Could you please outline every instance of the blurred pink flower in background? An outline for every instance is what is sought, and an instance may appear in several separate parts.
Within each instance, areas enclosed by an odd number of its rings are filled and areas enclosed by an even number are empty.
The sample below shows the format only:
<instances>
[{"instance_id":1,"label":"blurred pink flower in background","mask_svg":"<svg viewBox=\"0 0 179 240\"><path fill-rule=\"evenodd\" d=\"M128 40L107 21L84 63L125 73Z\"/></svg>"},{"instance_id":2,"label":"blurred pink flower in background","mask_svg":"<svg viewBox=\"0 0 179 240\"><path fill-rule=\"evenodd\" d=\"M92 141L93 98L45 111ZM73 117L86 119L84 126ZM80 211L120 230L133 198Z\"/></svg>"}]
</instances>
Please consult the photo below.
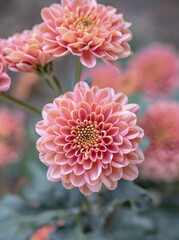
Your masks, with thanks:
<instances>
[{"instance_id":1,"label":"blurred pink flower in background","mask_svg":"<svg viewBox=\"0 0 179 240\"><path fill-rule=\"evenodd\" d=\"M128 43L132 37L130 30L129 32L130 23L125 22L121 14L116 14L117 9L110 6L106 6L101 4L97 4L97 0L61 0L62 4L53 4L48 8L44 8L42 11L42 16L44 23L41 27L41 29L47 42L43 48L47 53L53 53L54 57L61 57L70 53L79 56L82 64L88 67L93 67L96 63L96 58L101 58L107 61L114 61L120 58L124 58L130 55L131 53L130 47Z\"/></svg>"},{"instance_id":2,"label":"blurred pink flower in background","mask_svg":"<svg viewBox=\"0 0 179 240\"><path fill-rule=\"evenodd\" d=\"M36 124L36 132L41 136L37 143L37 148L40 153L40 160L49 167L47 175L48 179L52 181L62 181L62 184L68 189L78 187L83 194L88 195L100 191L102 183L109 189L114 190L117 186L117 182L122 178L130 181L135 179L138 175L138 170L136 166L144 160L143 154L138 146L142 139L144 134L142 129L135 124L137 120L136 115L139 110L139 106L135 104L128 104L128 99L124 94L120 93L115 94L113 88L107 88L101 89L97 87L90 88L85 82L80 82L75 87L73 92L69 92L55 99L52 104L47 104L43 110L43 120Z\"/></svg>"},{"instance_id":3,"label":"blurred pink flower in background","mask_svg":"<svg viewBox=\"0 0 179 240\"><path fill-rule=\"evenodd\" d=\"M30 239L31 240L50 240L49 235L55 228L53 227L55 226L44 226L40 228L39 228Z\"/></svg>"},{"instance_id":4,"label":"blurred pink flower in background","mask_svg":"<svg viewBox=\"0 0 179 240\"><path fill-rule=\"evenodd\" d=\"M140 173L142 178L145 179L152 179L153 181L160 182L168 182L175 181L179 180L179 142L175 145L173 144L168 146L168 145L162 148L159 146L155 144L150 146L147 150L145 154L145 161L144 163L140 165Z\"/></svg>"},{"instance_id":5,"label":"blurred pink flower in background","mask_svg":"<svg viewBox=\"0 0 179 240\"><path fill-rule=\"evenodd\" d=\"M0 111L0 166L5 166L5 165L13 163L19 160L23 151L25 146L24 141L24 134L25 136L24 129L24 121L23 116L21 112L17 113L16 111L16 113L6 108L1 108Z\"/></svg>"},{"instance_id":6,"label":"blurred pink flower in background","mask_svg":"<svg viewBox=\"0 0 179 240\"><path fill-rule=\"evenodd\" d=\"M144 130L146 136L150 139L151 143L146 151L145 156L146 160L141 166L141 176L144 178L151 179L157 181L166 181L179 180L179 118L179 103L175 102L160 102L162 103L157 103L150 106L146 114L141 117L139 124Z\"/></svg>"},{"instance_id":7,"label":"blurred pink flower in background","mask_svg":"<svg viewBox=\"0 0 179 240\"><path fill-rule=\"evenodd\" d=\"M146 136L150 138L151 142L160 145L160 146L167 143L166 142L173 142L179 141L179 103L177 102L157 102L159 103L151 104L147 112L140 118L139 122L140 126L144 129L145 133Z\"/></svg>"},{"instance_id":8,"label":"blurred pink flower in background","mask_svg":"<svg viewBox=\"0 0 179 240\"><path fill-rule=\"evenodd\" d=\"M4 59L4 55L3 51L4 45L4 40L2 39L0 39L0 92L2 91L6 91L10 88L11 80L11 79L6 72L7 72L7 64Z\"/></svg>"},{"instance_id":9,"label":"blurred pink flower in background","mask_svg":"<svg viewBox=\"0 0 179 240\"><path fill-rule=\"evenodd\" d=\"M114 89L116 91L118 85L120 73L121 69L118 66L119 72L116 68L104 63L99 63L101 64L97 64L94 68L90 69L84 69L86 70L82 73L82 77L81 78L83 81L89 77L92 77L92 85L90 86L97 86L100 88L110 87Z\"/></svg>"},{"instance_id":10,"label":"blurred pink flower in background","mask_svg":"<svg viewBox=\"0 0 179 240\"><path fill-rule=\"evenodd\" d=\"M161 44L154 44L141 50L133 57L130 68L138 73L140 78L140 89L144 91L147 96L152 97L156 97L167 94L175 90L179 85L179 58L177 54L174 49L167 45Z\"/></svg>"},{"instance_id":11,"label":"blurred pink flower in background","mask_svg":"<svg viewBox=\"0 0 179 240\"><path fill-rule=\"evenodd\" d=\"M7 39L6 42L5 46L4 51L6 55L6 59L9 65L9 69L13 71L28 72L33 72L37 70L39 66L43 66L48 63L52 61L53 59L52 55L44 52L42 48L44 44L44 39L40 31L39 30L39 26L41 25L37 25L31 30L26 30L21 33L17 33Z\"/></svg>"},{"instance_id":12,"label":"blurred pink flower in background","mask_svg":"<svg viewBox=\"0 0 179 240\"><path fill-rule=\"evenodd\" d=\"M17 83L13 85L12 90L12 95L16 98L23 101L29 99L33 93L34 88L37 86L40 80L40 78L37 73L32 72L28 73L24 72L26 73L19 73L19 74L15 80L16 82Z\"/></svg>"},{"instance_id":13,"label":"blurred pink flower in background","mask_svg":"<svg viewBox=\"0 0 179 240\"><path fill-rule=\"evenodd\" d=\"M88 69L83 72L82 76L82 80L84 80L91 76L92 78L92 86L97 86L101 88L110 87L114 89L116 93L118 92L122 92L127 95L130 95L137 91L139 87L139 80L138 75L134 72L122 71L119 66L119 71L115 68L104 63L101 63L96 65L93 69Z\"/></svg>"}]
</instances>

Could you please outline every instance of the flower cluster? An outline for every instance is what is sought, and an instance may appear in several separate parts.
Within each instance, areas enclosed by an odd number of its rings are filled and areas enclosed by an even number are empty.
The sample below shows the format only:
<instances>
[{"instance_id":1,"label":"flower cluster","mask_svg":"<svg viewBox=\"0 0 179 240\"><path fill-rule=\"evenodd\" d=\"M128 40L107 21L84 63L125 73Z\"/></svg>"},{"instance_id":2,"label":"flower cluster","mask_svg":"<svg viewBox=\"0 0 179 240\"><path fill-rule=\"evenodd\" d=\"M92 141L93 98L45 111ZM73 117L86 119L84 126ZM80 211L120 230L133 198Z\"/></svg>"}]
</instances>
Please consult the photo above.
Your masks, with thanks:
<instances>
[{"instance_id":1,"label":"flower cluster","mask_svg":"<svg viewBox=\"0 0 179 240\"><path fill-rule=\"evenodd\" d=\"M132 35L129 29L130 23L125 22L121 14L116 13L117 9L109 6L98 4L96 0L62 0L62 4L53 4L48 8L42 9L42 13L43 23L33 26L32 30L26 30L21 33L17 33L0 43L0 91L5 91L9 89L10 85L10 79L6 73L7 67L12 71L21 72L32 72L43 73L42 69L46 67L46 65L55 59L66 55L70 53L74 55L79 56L82 64L88 67L93 67L96 63L96 58L101 58L109 62L115 61L119 58L123 58L129 56L131 53L130 47L128 43L131 39Z\"/></svg>"},{"instance_id":2,"label":"flower cluster","mask_svg":"<svg viewBox=\"0 0 179 240\"><path fill-rule=\"evenodd\" d=\"M62 184L68 189L75 187L79 187L81 192L87 196L94 192L98 192L101 188L102 182L108 189L112 190L117 187L117 181L121 179L132 180L136 178L138 174L137 164L141 163L144 159L143 154L138 146L142 139L144 134L142 129L136 125L136 114L139 110L139 106L135 104L127 104L128 100L126 96L121 93L115 94L112 88L99 89L98 87L94 87L90 88L85 82L80 82L75 87L73 92L69 92L55 99L52 104L47 104L43 110L43 116L44 120L40 121L36 126L37 133L41 136L37 143L37 148L40 153L40 160L49 167L47 176L50 181L62 181Z\"/></svg>"},{"instance_id":3,"label":"flower cluster","mask_svg":"<svg viewBox=\"0 0 179 240\"><path fill-rule=\"evenodd\" d=\"M71 53L80 57L82 64L88 67L93 67L96 63L96 58L101 58L107 61L112 61L129 56L131 53L130 47L128 43L131 39L132 35L128 28L130 27L130 23L125 22L121 14L117 14L115 8L108 6L107 7L101 4L97 4L97 0L62 0L62 4L53 4L48 8L44 8L42 11L42 17L45 23L41 25L41 30L46 40L43 50L54 55L54 57L60 57Z\"/></svg>"},{"instance_id":4,"label":"flower cluster","mask_svg":"<svg viewBox=\"0 0 179 240\"><path fill-rule=\"evenodd\" d=\"M130 68L132 71L136 71L140 79L140 89L145 92L146 95L150 97L156 97L167 94L175 90L179 85L179 58L175 51L171 47L167 45L161 44L154 44L150 46L143 49L137 54L133 57Z\"/></svg>"},{"instance_id":5,"label":"flower cluster","mask_svg":"<svg viewBox=\"0 0 179 240\"><path fill-rule=\"evenodd\" d=\"M3 166L12 163L16 162L20 157L22 153L24 144L24 134L23 117L21 113L16 114L12 111L11 111L6 108L1 108L0 111L0 154L0 166Z\"/></svg>"},{"instance_id":6,"label":"flower cluster","mask_svg":"<svg viewBox=\"0 0 179 240\"><path fill-rule=\"evenodd\" d=\"M47 176L50 181L60 181L68 189L78 186L83 194L89 195L100 190L103 183L110 190L116 189L118 180L122 178L130 181L135 179L138 175L138 168L135 166L145 160L139 146L144 134L142 129L137 124L137 114L139 110L139 106L135 104L128 104L128 98L121 91L127 94L133 93L138 88L138 78L135 72L125 72L119 73L114 67L113 61L127 57L132 53L128 42L133 38L129 28L131 24L125 21L122 14L118 14L116 9L110 6L98 4L96 0L62 0L60 4L53 4L49 7L42 9L41 15L44 22L34 26L31 30L26 30L21 33L17 33L5 40L0 42L0 91L7 91L10 85L10 79L6 73L7 67L12 71L26 73L23 77L28 77L12 92L20 98L25 99L39 78L31 78L35 75L26 75L30 72L44 75L49 84L58 95L61 91L59 84L53 75L51 62L57 58L70 54L78 56L82 64L89 68L95 67L97 57L103 60L109 65L100 65L94 72L92 89L84 81L80 81L80 69L78 60L76 82L80 82L75 87L73 92L68 92L56 98L52 104L47 104L43 110L43 120L38 123L36 127L37 133L41 136L37 143L41 161L49 167ZM9 117L8 113L1 116L1 120L8 119L0 125L0 141L3 154L0 158L0 163L9 158L15 160L19 155L16 150L21 143L22 129L13 115ZM40 111L22 102L20 106L24 106L37 113ZM3 93L1 97L12 100L7 94ZM113 78L113 89L109 87L109 81ZM15 100L16 104L21 102ZM21 94L22 90L26 95Z\"/></svg>"},{"instance_id":7,"label":"flower cluster","mask_svg":"<svg viewBox=\"0 0 179 240\"><path fill-rule=\"evenodd\" d=\"M32 237L31 236L30 240L50 240L49 235L54 229L54 226L44 226L42 227L36 231Z\"/></svg>"},{"instance_id":8,"label":"flower cluster","mask_svg":"<svg viewBox=\"0 0 179 240\"><path fill-rule=\"evenodd\" d=\"M3 50L4 46L4 40L2 39L0 39L0 92L2 91L6 91L10 88L11 80L7 73L6 74L7 70L7 66L6 62L4 58L4 54Z\"/></svg>"},{"instance_id":9,"label":"flower cluster","mask_svg":"<svg viewBox=\"0 0 179 240\"><path fill-rule=\"evenodd\" d=\"M150 106L147 113L141 117L139 124L144 128L145 134L151 141L150 145L146 151L145 156L146 160L141 166L141 174L143 178L147 178L152 179L158 181L164 181L179 180L179 151L178 147L179 143L179 138L178 134L179 130L179 104L174 102L163 102L161 103L157 103Z\"/></svg>"}]
</instances>

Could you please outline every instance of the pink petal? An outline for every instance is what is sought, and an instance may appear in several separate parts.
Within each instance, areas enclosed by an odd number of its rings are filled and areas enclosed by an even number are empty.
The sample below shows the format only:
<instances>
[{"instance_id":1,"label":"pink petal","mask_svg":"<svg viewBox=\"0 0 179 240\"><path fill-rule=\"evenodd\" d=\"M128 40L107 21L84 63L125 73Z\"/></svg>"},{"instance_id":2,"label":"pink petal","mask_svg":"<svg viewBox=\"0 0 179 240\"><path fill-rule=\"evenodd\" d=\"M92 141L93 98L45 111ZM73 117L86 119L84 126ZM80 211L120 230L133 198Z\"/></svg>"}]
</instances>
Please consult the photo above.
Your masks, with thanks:
<instances>
[{"instance_id":1,"label":"pink petal","mask_svg":"<svg viewBox=\"0 0 179 240\"><path fill-rule=\"evenodd\" d=\"M66 119L62 117L57 117L59 118L56 118L55 122L58 126L63 127L61 126L66 126L67 124L67 120Z\"/></svg>"},{"instance_id":2,"label":"pink petal","mask_svg":"<svg viewBox=\"0 0 179 240\"><path fill-rule=\"evenodd\" d=\"M91 195L93 192L88 188L86 184L84 185L83 186L79 188L82 193L87 196Z\"/></svg>"},{"instance_id":3,"label":"pink petal","mask_svg":"<svg viewBox=\"0 0 179 240\"><path fill-rule=\"evenodd\" d=\"M56 154L55 159L55 163L58 165L66 165L68 163L68 159L66 158L64 154Z\"/></svg>"},{"instance_id":4,"label":"pink petal","mask_svg":"<svg viewBox=\"0 0 179 240\"><path fill-rule=\"evenodd\" d=\"M85 110L81 108L80 107L78 114L78 116L81 122L82 121L83 122L86 118L87 114L86 110Z\"/></svg>"},{"instance_id":5,"label":"pink petal","mask_svg":"<svg viewBox=\"0 0 179 240\"><path fill-rule=\"evenodd\" d=\"M55 159L56 153L54 152L47 152L47 154L45 156L44 161L46 165L50 166L55 165Z\"/></svg>"},{"instance_id":6,"label":"pink petal","mask_svg":"<svg viewBox=\"0 0 179 240\"><path fill-rule=\"evenodd\" d=\"M56 181L60 181L61 179L61 166L50 166L47 173L47 179L51 181L55 181L54 182Z\"/></svg>"},{"instance_id":7,"label":"pink petal","mask_svg":"<svg viewBox=\"0 0 179 240\"><path fill-rule=\"evenodd\" d=\"M75 175L80 176L78 175L82 175L85 171L85 170L82 165L76 164L74 167L74 171Z\"/></svg>"},{"instance_id":8,"label":"pink petal","mask_svg":"<svg viewBox=\"0 0 179 240\"><path fill-rule=\"evenodd\" d=\"M128 166L123 168L123 176L122 178L129 181L132 181L137 178L138 174L138 168L134 165L130 164L132 165L128 165Z\"/></svg>"},{"instance_id":9,"label":"pink petal","mask_svg":"<svg viewBox=\"0 0 179 240\"><path fill-rule=\"evenodd\" d=\"M61 168L61 174L65 175L71 173L73 171L73 167L67 164L66 165L62 165Z\"/></svg>"},{"instance_id":10,"label":"pink petal","mask_svg":"<svg viewBox=\"0 0 179 240\"><path fill-rule=\"evenodd\" d=\"M103 155L102 163L106 164L110 163L113 157L113 154L107 151L108 152L104 152Z\"/></svg>"},{"instance_id":11,"label":"pink petal","mask_svg":"<svg viewBox=\"0 0 179 240\"><path fill-rule=\"evenodd\" d=\"M109 152L114 153L118 153L119 151L119 147L115 144L113 143L109 145L108 144L107 148Z\"/></svg>"},{"instance_id":12,"label":"pink petal","mask_svg":"<svg viewBox=\"0 0 179 240\"><path fill-rule=\"evenodd\" d=\"M65 127L61 127L60 130L61 134L63 134L63 136L67 136L71 134L71 128L68 126L63 126Z\"/></svg>"},{"instance_id":13,"label":"pink petal","mask_svg":"<svg viewBox=\"0 0 179 240\"><path fill-rule=\"evenodd\" d=\"M67 143L64 136L59 136L55 138L54 143L57 145L63 146Z\"/></svg>"},{"instance_id":14,"label":"pink petal","mask_svg":"<svg viewBox=\"0 0 179 240\"><path fill-rule=\"evenodd\" d=\"M84 185L85 183L85 179L83 175L78 176L73 173L71 173L70 176L71 184L76 187L80 187Z\"/></svg>"},{"instance_id":15,"label":"pink petal","mask_svg":"<svg viewBox=\"0 0 179 240\"><path fill-rule=\"evenodd\" d=\"M100 163L101 162L97 162L93 164L93 168L90 170L89 175L90 179L93 181L97 180L100 175L102 170L102 167Z\"/></svg>"},{"instance_id":16,"label":"pink petal","mask_svg":"<svg viewBox=\"0 0 179 240\"><path fill-rule=\"evenodd\" d=\"M136 104L128 104L124 106L123 109L134 113L137 114L140 110L140 106Z\"/></svg>"},{"instance_id":17,"label":"pink petal","mask_svg":"<svg viewBox=\"0 0 179 240\"><path fill-rule=\"evenodd\" d=\"M115 182L116 181L117 181L121 179L123 175L123 171L122 168L113 168L112 171L111 175L109 176L111 180Z\"/></svg>"},{"instance_id":18,"label":"pink petal","mask_svg":"<svg viewBox=\"0 0 179 240\"><path fill-rule=\"evenodd\" d=\"M80 58L81 63L85 66L89 68L91 68L95 66L96 64L96 58L91 52L85 51L87 52L84 52L82 56Z\"/></svg>"}]
</instances>

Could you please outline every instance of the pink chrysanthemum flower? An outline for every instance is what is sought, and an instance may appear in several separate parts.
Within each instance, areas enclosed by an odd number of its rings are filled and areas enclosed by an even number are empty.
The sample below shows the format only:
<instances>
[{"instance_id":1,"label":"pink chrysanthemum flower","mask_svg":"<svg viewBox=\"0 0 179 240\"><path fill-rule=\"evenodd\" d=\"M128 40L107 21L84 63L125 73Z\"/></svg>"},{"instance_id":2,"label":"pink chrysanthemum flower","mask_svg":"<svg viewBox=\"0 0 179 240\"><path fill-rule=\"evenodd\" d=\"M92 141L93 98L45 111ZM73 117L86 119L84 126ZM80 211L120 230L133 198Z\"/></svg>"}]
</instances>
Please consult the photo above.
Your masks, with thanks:
<instances>
[{"instance_id":1,"label":"pink chrysanthemum flower","mask_svg":"<svg viewBox=\"0 0 179 240\"><path fill-rule=\"evenodd\" d=\"M40 158L42 162L49 166L47 176L50 181L61 181L65 188L70 189L77 186L84 195L89 195L100 190L102 183L111 190L116 189L118 180L122 178L130 181L135 179L138 175L138 170L136 166L144 160L143 154L138 146L142 139L144 134L142 129L136 125L136 114L139 110L139 106L135 104L128 104L128 100L126 96L121 93L116 94L112 88L99 89L98 87L94 87L90 88L85 82L80 82L75 87L73 92L69 92L55 99L53 103L45 106L42 113L44 120L37 123L36 128L37 133L41 136L37 143L37 148L40 153Z\"/></svg>"},{"instance_id":2,"label":"pink chrysanthemum flower","mask_svg":"<svg viewBox=\"0 0 179 240\"><path fill-rule=\"evenodd\" d=\"M10 37L6 40L6 45L4 49L4 51L6 55L6 59L9 65L9 69L13 71L22 72L33 72L37 70L39 66L43 66L48 63L52 61L54 59L51 54L45 53L42 49L42 48L44 44L44 40L43 36L39 30L40 25L36 25L32 30L26 30L21 33L22 34L17 33Z\"/></svg>"},{"instance_id":3,"label":"pink chrysanthemum flower","mask_svg":"<svg viewBox=\"0 0 179 240\"><path fill-rule=\"evenodd\" d=\"M53 227L55 226L44 226L40 228L39 228L30 239L31 240L50 240L49 235L55 228Z\"/></svg>"},{"instance_id":4,"label":"pink chrysanthemum flower","mask_svg":"<svg viewBox=\"0 0 179 240\"><path fill-rule=\"evenodd\" d=\"M0 111L0 166L5 166L5 165L13 163L19 160L23 150L24 146L24 132L23 117L21 113L15 113L5 108L1 108Z\"/></svg>"},{"instance_id":5,"label":"pink chrysanthemum flower","mask_svg":"<svg viewBox=\"0 0 179 240\"><path fill-rule=\"evenodd\" d=\"M171 92L176 89L179 85L179 60L178 56L174 50L170 46L162 44L155 44L143 49L139 53L134 56L131 65L132 70L134 70L138 72L140 79L140 88L150 97L167 94Z\"/></svg>"},{"instance_id":6,"label":"pink chrysanthemum flower","mask_svg":"<svg viewBox=\"0 0 179 240\"><path fill-rule=\"evenodd\" d=\"M71 53L80 57L82 64L88 67L93 67L96 63L96 58L101 58L107 61L112 61L129 56L131 53L130 47L128 43L132 37L130 30L129 32L130 23L125 22L121 14L116 14L116 9L112 7L99 4L98 5L96 0L62 0L61 4L54 4L49 7L42 10L42 16L44 23L41 27L41 29L47 42L43 49L49 53L53 53L54 57L60 57Z\"/></svg>"},{"instance_id":7,"label":"pink chrysanthemum flower","mask_svg":"<svg viewBox=\"0 0 179 240\"><path fill-rule=\"evenodd\" d=\"M2 39L0 39L0 92L2 91L6 91L10 88L11 80L11 79L6 72L7 72L7 65L5 60L4 59L4 55L3 51L4 45L4 40Z\"/></svg>"},{"instance_id":8,"label":"pink chrysanthemum flower","mask_svg":"<svg viewBox=\"0 0 179 240\"><path fill-rule=\"evenodd\" d=\"M146 160L141 166L141 175L143 178L152 179L156 181L166 181L179 180L179 148L178 150L179 142L179 134L178 136L179 130L179 103L171 102L163 102L161 103L157 103L150 106L146 114L142 116L140 120L139 125L143 127L145 132L145 135L148 136L151 142L150 145L146 151L145 156Z\"/></svg>"},{"instance_id":9,"label":"pink chrysanthemum flower","mask_svg":"<svg viewBox=\"0 0 179 240\"><path fill-rule=\"evenodd\" d=\"M101 88L109 87L113 88L116 92L122 92L127 95L131 95L139 89L139 78L137 73L130 71L122 71L119 67L119 71L115 68L104 63L103 63L96 65L94 68L85 70L82 75L82 80L84 80L89 77L91 76L92 78L92 86L97 86Z\"/></svg>"}]
</instances>

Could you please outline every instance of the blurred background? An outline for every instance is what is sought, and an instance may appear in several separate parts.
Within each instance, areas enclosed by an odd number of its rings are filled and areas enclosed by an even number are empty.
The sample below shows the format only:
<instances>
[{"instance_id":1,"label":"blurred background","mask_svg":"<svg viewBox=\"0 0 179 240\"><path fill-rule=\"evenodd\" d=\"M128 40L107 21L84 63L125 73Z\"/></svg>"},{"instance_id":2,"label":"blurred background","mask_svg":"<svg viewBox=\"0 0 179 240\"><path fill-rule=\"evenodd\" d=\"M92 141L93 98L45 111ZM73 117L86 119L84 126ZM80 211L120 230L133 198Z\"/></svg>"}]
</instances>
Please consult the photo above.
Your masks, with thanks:
<instances>
[{"instance_id":1,"label":"blurred background","mask_svg":"<svg viewBox=\"0 0 179 240\"><path fill-rule=\"evenodd\" d=\"M104 78L109 73L102 73L104 68L89 71L84 68L82 78L93 76L93 84L100 85L101 80L105 84L114 88L116 92L122 91L129 96L129 102L138 103L141 107L139 123L144 129L146 133L146 138L141 146L150 164L140 168L144 173L134 182L140 186L134 186L122 181L115 192L103 192L88 199L83 196L75 189L67 191L58 183L51 183L46 180L46 168L39 160L35 145L38 137L33 127L40 119L34 115L10 104L0 100L0 231L0 240L28 240L39 227L46 227L37 233L37 240L81 239L90 240L103 240L107 239L116 240L179 240L179 232L178 228L179 218L179 137L173 136L179 134L178 130L179 114L179 33L178 29L179 17L179 0L152 0L148 1L138 0L99 0L100 3L116 7L119 13L123 13L125 20L132 23L131 30L133 34L133 38L130 44L134 55L117 62L121 73L111 70L115 81L110 82ZM50 0L0 0L0 38L6 38L17 32L21 32L25 29L30 29L36 24L42 21L40 14L42 8L47 7L54 2ZM9 72L12 77L12 86L9 93L19 99L27 102L41 109L47 102L52 102L56 95L43 80L32 74L15 73ZM54 61L54 68L55 74L60 82L64 91L72 90L75 72L75 58L71 55ZM82 206L85 210L92 204L91 214L85 214L74 223L75 213L69 222L66 213L77 209ZM163 127L162 131L173 131L173 135L164 135L160 132L155 135L156 131L161 122ZM153 166L160 170L165 163L166 168L158 173L153 170ZM174 143L164 152L168 141ZM166 106L154 105L159 102L167 102ZM176 119L176 126L171 130L173 123L171 119ZM166 124L162 122L163 113L167 119ZM146 85L142 83L140 78L146 79ZM44 238L52 231L51 238ZM157 117L156 110L160 108L160 113ZM151 115L153 111L155 116L152 121ZM166 174L166 169L170 169L169 175ZM152 143L157 140L158 145ZM170 102L175 103L171 107ZM120 200L116 205L116 199ZM167 118L168 114L173 117ZM164 158L167 163L162 162ZM143 66L144 61L147 67Z\"/></svg>"}]
</instances>

